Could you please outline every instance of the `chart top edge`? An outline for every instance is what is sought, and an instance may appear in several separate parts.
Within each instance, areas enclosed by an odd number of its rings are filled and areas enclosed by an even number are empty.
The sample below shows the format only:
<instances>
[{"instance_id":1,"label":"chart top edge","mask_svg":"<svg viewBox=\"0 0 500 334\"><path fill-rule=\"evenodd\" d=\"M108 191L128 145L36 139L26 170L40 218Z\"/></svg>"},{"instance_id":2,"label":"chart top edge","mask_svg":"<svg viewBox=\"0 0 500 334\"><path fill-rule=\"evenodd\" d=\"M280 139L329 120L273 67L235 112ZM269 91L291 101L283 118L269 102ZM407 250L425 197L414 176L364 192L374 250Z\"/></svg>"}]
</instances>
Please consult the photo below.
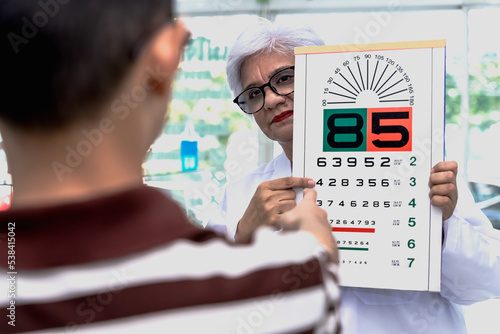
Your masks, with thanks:
<instances>
[{"instance_id":1,"label":"chart top edge","mask_svg":"<svg viewBox=\"0 0 500 334\"><path fill-rule=\"evenodd\" d=\"M417 41L395 42L376 43L360 44L329 45L298 47L295 48L295 55L317 54L328 53L351 52L365 51L388 50L408 49L431 48L443 48L446 46L446 42L445 38L440 40L427 40Z\"/></svg>"}]
</instances>

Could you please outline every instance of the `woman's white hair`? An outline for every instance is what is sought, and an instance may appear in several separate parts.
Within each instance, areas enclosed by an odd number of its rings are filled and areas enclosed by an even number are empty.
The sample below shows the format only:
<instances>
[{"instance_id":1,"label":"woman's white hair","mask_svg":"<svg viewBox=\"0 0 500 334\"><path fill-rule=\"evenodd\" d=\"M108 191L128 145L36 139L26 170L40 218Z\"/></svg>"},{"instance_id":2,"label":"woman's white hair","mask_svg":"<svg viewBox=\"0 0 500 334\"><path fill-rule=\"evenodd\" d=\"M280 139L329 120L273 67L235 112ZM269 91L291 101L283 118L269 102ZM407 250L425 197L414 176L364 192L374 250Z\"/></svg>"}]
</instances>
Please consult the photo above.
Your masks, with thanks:
<instances>
[{"instance_id":1,"label":"woman's white hair","mask_svg":"<svg viewBox=\"0 0 500 334\"><path fill-rule=\"evenodd\" d=\"M299 25L296 22L283 24L275 23L263 18L259 18L258 22L240 35L228 54L228 58L226 68L227 79L229 87L235 96L242 92L241 79L241 68L244 61L249 57L258 54L277 52L294 56L294 47L305 46L309 46L324 45L324 41L311 27Z\"/></svg>"}]
</instances>

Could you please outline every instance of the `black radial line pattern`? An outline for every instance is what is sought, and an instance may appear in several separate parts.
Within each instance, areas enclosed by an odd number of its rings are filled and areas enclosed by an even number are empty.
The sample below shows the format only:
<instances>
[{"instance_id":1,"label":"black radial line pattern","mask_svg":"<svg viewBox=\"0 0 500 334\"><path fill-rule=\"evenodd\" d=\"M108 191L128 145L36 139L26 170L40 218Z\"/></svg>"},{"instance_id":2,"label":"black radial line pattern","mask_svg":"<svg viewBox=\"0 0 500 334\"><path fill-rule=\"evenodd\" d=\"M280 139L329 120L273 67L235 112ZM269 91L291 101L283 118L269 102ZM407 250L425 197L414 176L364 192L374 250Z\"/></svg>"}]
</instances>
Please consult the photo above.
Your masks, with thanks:
<instances>
[{"instance_id":1,"label":"black radial line pattern","mask_svg":"<svg viewBox=\"0 0 500 334\"><path fill-rule=\"evenodd\" d=\"M347 101L343 102L327 102L327 104L349 104L356 103L356 101Z\"/></svg>"},{"instance_id":2,"label":"black radial line pattern","mask_svg":"<svg viewBox=\"0 0 500 334\"><path fill-rule=\"evenodd\" d=\"M361 71L359 62L357 62L358 71L360 76L360 80L362 84L363 88L364 91L365 89L364 82Z\"/></svg>"},{"instance_id":3,"label":"black radial line pattern","mask_svg":"<svg viewBox=\"0 0 500 334\"><path fill-rule=\"evenodd\" d=\"M389 65L387 64L378 80L374 88L372 89L375 91L380 81L384 75Z\"/></svg>"},{"instance_id":4,"label":"black radial line pattern","mask_svg":"<svg viewBox=\"0 0 500 334\"><path fill-rule=\"evenodd\" d=\"M366 84L366 88L369 89L368 86L369 88L369 60L367 59L367 67L366 78L367 76L366 80L367 80Z\"/></svg>"},{"instance_id":5,"label":"black radial line pattern","mask_svg":"<svg viewBox=\"0 0 500 334\"><path fill-rule=\"evenodd\" d=\"M355 97L350 96L329 91L328 93L334 95L339 96L350 100L342 101L327 102L327 104L340 104L355 103L356 97L358 95L355 95ZM353 100L355 101L352 101Z\"/></svg>"},{"instance_id":6,"label":"black radial line pattern","mask_svg":"<svg viewBox=\"0 0 500 334\"><path fill-rule=\"evenodd\" d=\"M381 100L378 102L407 102L410 100L408 99L402 99L398 100Z\"/></svg>"},{"instance_id":7,"label":"black radial line pattern","mask_svg":"<svg viewBox=\"0 0 500 334\"><path fill-rule=\"evenodd\" d=\"M395 70L383 84L377 89L376 93L378 94L378 93L384 86L394 75L395 74L397 73L397 70Z\"/></svg>"},{"instance_id":8,"label":"black radial line pattern","mask_svg":"<svg viewBox=\"0 0 500 334\"><path fill-rule=\"evenodd\" d=\"M331 82L333 83L339 87L343 89L351 94L355 96L359 95L349 90L341 85L334 81Z\"/></svg>"},{"instance_id":9,"label":"black radial line pattern","mask_svg":"<svg viewBox=\"0 0 500 334\"><path fill-rule=\"evenodd\" d=\"M359 93L359 92L351 83L348 79L343 76L343 74L339 72L339 76L340 74L344 80L356 91L356 93L360 94Z\"/></svg>"},{"instance_id":10,"label":"black radial line pattern","mask_svg":"<svg viewBox=\"0 0 500 334\"><path fill-rule=\"evenodd\" d=\"M373 84L375 80L376 74L378 67L379 62L378 59L376 65L372 79L371 86L370 85L370 90L374 89L373 88Z\"/></svg>"},{"instance_id":11,"label":"black radial line pattern","mask_svg":"<svg viewBox=\"0 0 500 334\"><path fill-rule=\"evenodd\" d=\"M375 67L370 68L370 64L373 59L366 58L366 68L362 68L363 60L356 61L357 72L356 76L349 65L345 66L350 74L345 76L339 71L335 72L341 76L345 83L341 82L331 81L337 87L332 87L328 93L335 96L337 101L325 102L328 104L342 104L355 103L359 94L366 90L372 90L378 97L379 102L387 103L398 102L410 102L409 97L405 99L405 94L410 90L405 86L404 78L398 78L399 74L398 70L388 71L390 64L386 64L383 70L379 71L379 66L380 60L376 60ZM388 76L384 76L387 71Z\"/></svg>"},{"instance_id":12,"label":"black radial line pattern","mask_svg":"<svg viewBox=\"0 0 500 334\"><path fill-rule=\"evenodd\" d=\"M353 78L360 91L362 90L359 84L351 70L349 66L347 66L348 69L351 74L351 75Z\"/></svg>"},{"instance_id":13,"label":"black radial line pattern","mask_svg":"<svg viewBox=\"0 0 500 334\"><path fill-rule=\"evenodd\" d=\"M339 93L335 93L331 91L329 91L329 93L335 95L351 99L355 99L354 100L357 98L349 96L340 94Z\"/></svg>"},{"instance_id":14,"label":"black radial line pattern","mask_svg":"<svg viewBox=\"0 0 500 334\"><path fill-rule=\"evenodd\" d=\"M406 88L401 90L385 95L386 96L381 96L380 99L382 99L393 95L398 94L400 93L409 90Z\"/></svg>"},{"instance_id":15,"label":"black radial line pattern","mask_svg":"<svg viewBox=\"0 0 500 334\"><path fill-rule=\"evenodd\" d=\"M339 74L351 87L354 91L353 91L338 83L334 81L331 82L335 84L335 85L339 87L348 93L352 95L353 96L338 93L333 91L328 91L328 93L337 96L350 100L343 101L325 102L328 104L338 104L355 103L356 97L358 96L359 92L354 86L346 77L341 74L343 73L339 73Z\"/></svg>"},{"instance_id":16,"label":"black radial line pattern","mask_svg":"<svg viewBox=\"0 0 500 334\"><path fill-rule=\"evenodd\" d=\"M401 79L395 83L388 88L383 91L377 95L381 96L379 95L381 95L396 85L403 81L403 79Z\"/></svg>"}]
</instances>

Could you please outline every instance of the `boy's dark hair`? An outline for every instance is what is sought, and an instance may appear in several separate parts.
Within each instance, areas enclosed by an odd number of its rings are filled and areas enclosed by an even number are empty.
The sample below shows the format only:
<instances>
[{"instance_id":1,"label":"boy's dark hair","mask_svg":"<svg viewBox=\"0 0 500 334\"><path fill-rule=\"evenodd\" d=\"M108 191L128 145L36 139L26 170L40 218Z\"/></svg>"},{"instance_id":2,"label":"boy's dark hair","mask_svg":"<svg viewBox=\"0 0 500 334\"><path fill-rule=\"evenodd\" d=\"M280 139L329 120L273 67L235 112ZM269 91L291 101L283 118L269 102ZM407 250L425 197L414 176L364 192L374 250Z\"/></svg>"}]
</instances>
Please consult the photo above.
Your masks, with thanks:
<instances>
[{"instance_id":1,"label":"boy's dark hair","mask_svg":"<svg viewBox=\"0 0 500 334\"><path fill-rule=\"evenodd\" d=\"M171 0L0 0L0 34L2 39L0 50L2 56L1 71L3 86L0 94L3 105L0 109L0 118L8 124L27 130L56 129L81 118L94 117L104 99L114 93L126 74L142 44L158 29L164 24L173 19Z\"/></svg>"}]
</instances>

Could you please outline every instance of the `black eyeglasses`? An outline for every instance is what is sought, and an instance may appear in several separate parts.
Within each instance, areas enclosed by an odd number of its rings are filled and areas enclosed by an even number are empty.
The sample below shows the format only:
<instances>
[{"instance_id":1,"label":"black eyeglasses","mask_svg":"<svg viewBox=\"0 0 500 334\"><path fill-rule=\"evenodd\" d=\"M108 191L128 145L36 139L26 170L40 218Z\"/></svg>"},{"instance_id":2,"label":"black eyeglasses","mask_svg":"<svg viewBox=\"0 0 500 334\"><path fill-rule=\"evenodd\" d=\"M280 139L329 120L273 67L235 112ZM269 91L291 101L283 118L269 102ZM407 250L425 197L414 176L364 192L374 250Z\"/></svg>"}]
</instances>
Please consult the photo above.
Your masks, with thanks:
<instances>
[{"instance_id":1,"label":"black eyeglasses","mask_svg":"<svg viewBox=\"0 0 500 334\"><path fill-rule=\"evenodd\" d=\"M248 114L253 114L258 112L264 107L265 101L265 93L264 88L268 86L276 94L282 96L288 95L294 92L294 66L291 66L276 73L270 78L269 82L259 87L248 88L238 95L233 101L235 103L240 107L242 111Z\"/></svg>"}]
</instances>

